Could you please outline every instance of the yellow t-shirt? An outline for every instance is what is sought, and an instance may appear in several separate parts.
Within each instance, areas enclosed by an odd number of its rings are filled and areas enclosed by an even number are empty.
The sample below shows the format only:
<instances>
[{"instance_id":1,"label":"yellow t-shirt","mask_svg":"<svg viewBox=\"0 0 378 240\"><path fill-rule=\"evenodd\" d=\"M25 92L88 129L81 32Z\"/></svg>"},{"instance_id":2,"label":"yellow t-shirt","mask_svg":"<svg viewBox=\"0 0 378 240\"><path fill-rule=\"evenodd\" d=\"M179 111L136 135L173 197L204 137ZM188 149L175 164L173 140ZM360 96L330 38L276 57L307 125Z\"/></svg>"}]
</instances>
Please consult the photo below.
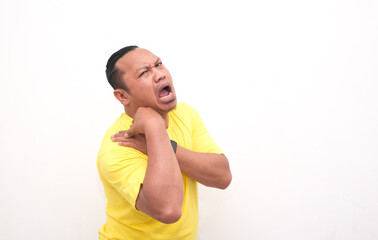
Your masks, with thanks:
<instances>
[{"instance_id":1,"label":"yellow t-shirt","mask_svg":"<svg viewBox=\"0 0 378 240\"><path fill-rule=\"evenodd\" d=\"M99 229L99 239L103 240L118 239L122 240L127 239L137 240L156 239L195 240L197 236L198 220L198 206L197 183L193 179L182 173L184 188L184 199L182 209L182 216L178 222L171 224L165 224L156 220L135 208L135 203L139 192L140 186L143 182L147 165L148 156L132 148L120 146L116 143L111 141L110 136L120 131L129 129L133 119L124 113L123 113L110 128L105 135L101 145L97 160L97 166L107 200L106 215L107 213L107 222ZM185 148L196 152L217 153L223 153L216 144L207 131L197 111L188 105L183 103L178 103L176 108L169 113L169 124L167 131L169 137L179 145Z\"/></svg>"}]
</instances>

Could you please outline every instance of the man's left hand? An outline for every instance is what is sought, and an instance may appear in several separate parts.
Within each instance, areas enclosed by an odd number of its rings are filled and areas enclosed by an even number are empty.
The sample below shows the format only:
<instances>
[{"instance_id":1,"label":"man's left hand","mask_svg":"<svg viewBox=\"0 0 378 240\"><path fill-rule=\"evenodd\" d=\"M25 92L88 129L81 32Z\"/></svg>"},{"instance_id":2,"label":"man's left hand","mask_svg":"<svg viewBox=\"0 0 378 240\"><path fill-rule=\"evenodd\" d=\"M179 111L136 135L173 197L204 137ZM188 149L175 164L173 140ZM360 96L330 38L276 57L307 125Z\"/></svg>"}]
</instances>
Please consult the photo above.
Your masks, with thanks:
<instances>
[{"instance_id":1,"label":"man's left hand","mask_svg":"<svg viewBox=\"0 0 378 240\"><path fill-rule=\"evenodd\" d=\"M119 146L130 147L141 152L146 155L147 155L147 149L145 135L143 134L135 134L135 135L131 137L127 135L127 131L121 131L111 136L111 140L114 142L118 142Z\"/></svg>"}]
</instances>

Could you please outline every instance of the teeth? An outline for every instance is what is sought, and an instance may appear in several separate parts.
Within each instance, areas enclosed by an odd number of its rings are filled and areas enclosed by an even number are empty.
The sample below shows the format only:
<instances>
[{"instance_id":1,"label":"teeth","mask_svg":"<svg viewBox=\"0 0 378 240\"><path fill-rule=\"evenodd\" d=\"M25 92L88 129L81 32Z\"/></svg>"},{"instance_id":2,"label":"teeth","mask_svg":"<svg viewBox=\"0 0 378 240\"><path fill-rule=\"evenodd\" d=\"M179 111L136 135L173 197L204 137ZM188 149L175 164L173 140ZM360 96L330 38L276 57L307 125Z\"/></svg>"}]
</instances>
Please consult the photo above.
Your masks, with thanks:
<instances>
[{"instance_id":1,"label":"teeth","mask_svg":"<svg viewBox=\"0 0 378 240\"><path fill-rule=\"evenodd\" d=\"M160 99L164 99L170 96L171 94L171 92L168 92L170 93L166 96L160 98Z\"/></svg>"}]
</instances>

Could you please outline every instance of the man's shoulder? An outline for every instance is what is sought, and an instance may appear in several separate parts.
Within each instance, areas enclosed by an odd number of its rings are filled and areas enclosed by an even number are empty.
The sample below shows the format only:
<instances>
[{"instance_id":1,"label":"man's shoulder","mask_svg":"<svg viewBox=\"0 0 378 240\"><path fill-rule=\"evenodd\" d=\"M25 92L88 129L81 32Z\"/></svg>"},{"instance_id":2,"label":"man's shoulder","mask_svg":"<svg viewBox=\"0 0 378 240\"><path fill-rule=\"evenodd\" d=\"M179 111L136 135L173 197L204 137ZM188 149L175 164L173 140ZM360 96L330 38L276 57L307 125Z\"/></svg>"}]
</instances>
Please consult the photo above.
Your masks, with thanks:
<instances>
[{"instance_id":1,"label":"man's shoulder","mask_svg":"<svg viewBox=\"0 0 378 240\"><path fill-rule=\"evenodd\" d=\"M132 118L130 117L124 112L117 118L115 120L112 124L108 129L106 133L106 135L112 135L120 131L129 129L132 123Z\"/></svg>"},{"instance_id":2,"label":"man's shoulder","mask_svg":"<svg viewBox=\"0 0 378 240\"><path fill-rule=\"evenodd\" d=\"M108 129L103 137L99 151L98 158L99 159L103 158L105 156L111 156L111 158L115 158L114 157L113 155L121 157L123 157L123 155L132 153L137 151L131 148L129 148L118 145L118 143L111 141L111 136L120 131L126 130L130 128L130 126L132 123L132 119L124 113L122 113L113 123Z\"/></svg>"},{"instance_id":3,"label":"man's shoulder","mask_svg":"<svg viewBox=\"0 0 378 240\"><path fill-rule=\"evenodd\" d=\"M178 102L180 103L177 103L176 107L173 111L172 109L172 113L179 114L179 115L184 114L190 114L194 112L196 112L196 111L192 106L187 103L182 102Z\"/></svg>"},{"instance_id":4,"label":"man's shoulder","mask_svg":"<svg viewBox=\"0 0 378 240\"><path fill-rule=\"evenodd\" d=\"M181 127L185 127L189 129L192 129L193 124L197 123L200 117L196 109L195 109L190 105L186 103L181 102L177 104L175 109L170 112L170 119L172 119L175 124Z\"/></svg>"}]
</instances>

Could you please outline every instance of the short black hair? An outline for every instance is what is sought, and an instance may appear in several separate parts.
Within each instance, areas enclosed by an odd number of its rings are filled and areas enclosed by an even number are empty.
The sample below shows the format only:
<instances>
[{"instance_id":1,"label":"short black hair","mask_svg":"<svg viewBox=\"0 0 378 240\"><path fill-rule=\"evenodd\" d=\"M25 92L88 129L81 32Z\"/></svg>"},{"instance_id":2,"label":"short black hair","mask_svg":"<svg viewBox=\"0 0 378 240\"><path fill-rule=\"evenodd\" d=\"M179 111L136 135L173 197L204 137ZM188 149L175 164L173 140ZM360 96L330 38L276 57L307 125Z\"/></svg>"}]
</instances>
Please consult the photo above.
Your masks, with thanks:
<instances>
[{"instance_id":1,"label":"short black hair","mask_svg":"<svg viewBox=\"0 0 378 240\"><path fill-rule=\"evenodd\" d=\"M126 85L122 80L122 76L124 73L117 68L115 66L117 61L126 54L131 51L137 48L138 48L138 46L132 45L133 46L128 46L121 49L111 55L106 65L106 76L109 83L113 88L113 89L117 89L119 88L123 89L128 92L129 92L129 90Z\"/></svg>"}]
</instances>

